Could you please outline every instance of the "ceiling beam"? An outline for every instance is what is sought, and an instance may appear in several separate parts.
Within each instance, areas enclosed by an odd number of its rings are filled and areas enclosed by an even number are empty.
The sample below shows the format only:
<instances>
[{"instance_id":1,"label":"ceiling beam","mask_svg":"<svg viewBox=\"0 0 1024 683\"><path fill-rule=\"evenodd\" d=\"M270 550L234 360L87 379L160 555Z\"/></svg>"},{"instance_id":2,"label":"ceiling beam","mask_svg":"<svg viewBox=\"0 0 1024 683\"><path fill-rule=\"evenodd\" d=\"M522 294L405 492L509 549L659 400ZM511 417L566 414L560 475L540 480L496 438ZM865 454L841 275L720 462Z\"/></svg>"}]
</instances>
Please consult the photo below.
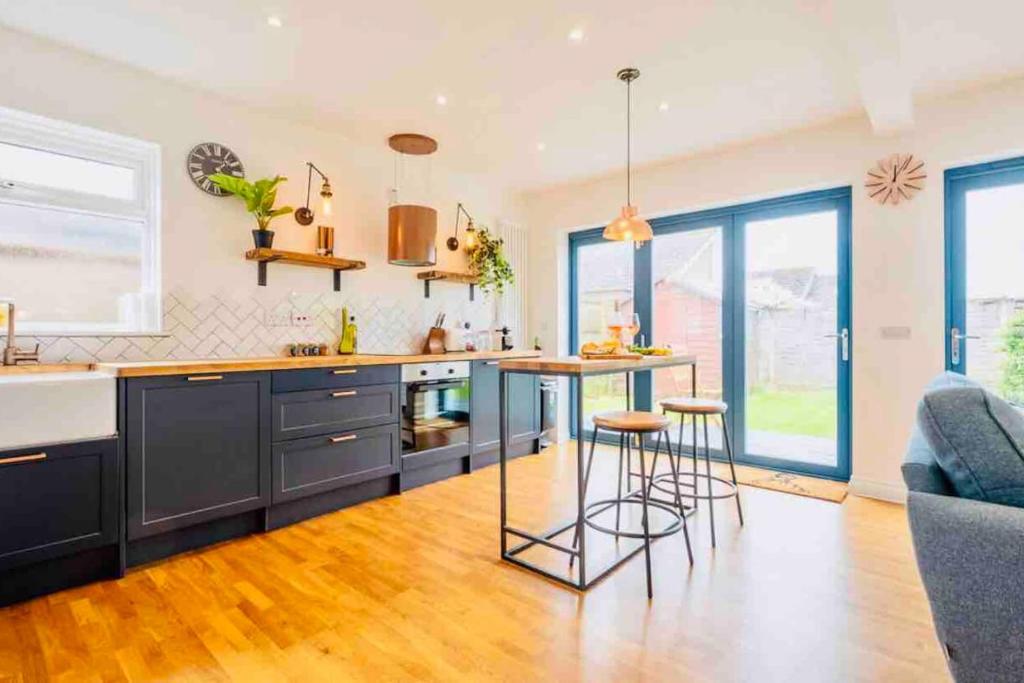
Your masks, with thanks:
<instances>
[{"instance_id":1,"label":"ceiling beam","mask_svg":"<svg viewBox=\"0 0 1024 683\"><path fill-rule=\"evenodd\" d=\"M902 58L895 0L833 0L835 23L844 44L857 80L863 106L876 134L893 134L910 129L914 125L911 83Z\"/></svg>"}]
</instances>

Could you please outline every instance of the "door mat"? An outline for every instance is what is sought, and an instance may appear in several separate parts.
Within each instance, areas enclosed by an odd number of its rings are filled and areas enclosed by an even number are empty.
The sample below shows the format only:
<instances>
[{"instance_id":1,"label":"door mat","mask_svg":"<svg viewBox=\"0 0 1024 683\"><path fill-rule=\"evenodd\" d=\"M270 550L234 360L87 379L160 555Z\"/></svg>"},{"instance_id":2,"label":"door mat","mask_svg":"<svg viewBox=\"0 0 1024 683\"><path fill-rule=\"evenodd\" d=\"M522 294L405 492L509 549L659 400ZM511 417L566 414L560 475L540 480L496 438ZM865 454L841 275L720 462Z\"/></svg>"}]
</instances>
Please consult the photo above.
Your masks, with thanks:
<instances>
[{"instance_id":1,"label":"door mat","mask_svg":"<svg viewBox=\"0 0 1024 683\"><path fill-rule=\"evenodd\" d=\"M848 484L830 480L762 469L747 466L737 465L736 469L737 479L741 484L813 498L841 504L845 499L848 491ZM718 465L719 470L725 469L725 478L728 478L728 466ZM721 476L722 471L715 473Z\"/></svg>"}]
</instances>

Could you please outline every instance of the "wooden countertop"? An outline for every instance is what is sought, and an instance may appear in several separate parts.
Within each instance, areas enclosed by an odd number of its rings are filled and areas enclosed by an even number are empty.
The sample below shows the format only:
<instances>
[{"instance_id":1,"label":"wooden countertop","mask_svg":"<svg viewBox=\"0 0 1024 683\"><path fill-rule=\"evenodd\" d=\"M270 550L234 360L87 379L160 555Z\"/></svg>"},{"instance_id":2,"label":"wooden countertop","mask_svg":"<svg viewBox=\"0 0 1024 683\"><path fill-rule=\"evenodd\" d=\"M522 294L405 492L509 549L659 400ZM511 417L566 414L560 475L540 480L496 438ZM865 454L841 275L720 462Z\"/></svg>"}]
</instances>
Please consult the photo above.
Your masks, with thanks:
<instances>
[{"instance_id":1,"label":"wooden countertop","mask_svg":"<svg viewBox=\"0 0 1024 683\"><path fill-rule=\"evenodd\" d=\"M420 354L398 355L362 354L298 357L274 357L153 361L98 363L95 368L109 371L120 377L139 377L207 373L219 373L333 367L362 366L480 360L502 360L506 359L540 357L540 352L529 350L507 351L455 352L443 354Z\"/></svg>"},{"instance_id":2,"label":"wooden countertop","mask_svg":"<svg viewBox=\"0 0 1024 683\"><path fill-rule=\"evenodd\" d=\"M63 372L83 372L92 370L95 366L88 364L29 364L5 366L0 365L0 376L5 375L13 375L36 374Z\"/></svg>"},{"instance_id":3,"label":"wooden countertop","mask_svg":"<svg viewBox=\"0 0 1024 683\"><path fill-rule=\"evenodd\" d=\"M696 357L691 355L674 355L672 356L646 356L639 359L584 359L578 356L558 357L542 357L538 356L516 359L505 359L500 362L499 369L503 371L558 375L583 376L655 369L696 363Z\"/></svg>"}]
</instances>

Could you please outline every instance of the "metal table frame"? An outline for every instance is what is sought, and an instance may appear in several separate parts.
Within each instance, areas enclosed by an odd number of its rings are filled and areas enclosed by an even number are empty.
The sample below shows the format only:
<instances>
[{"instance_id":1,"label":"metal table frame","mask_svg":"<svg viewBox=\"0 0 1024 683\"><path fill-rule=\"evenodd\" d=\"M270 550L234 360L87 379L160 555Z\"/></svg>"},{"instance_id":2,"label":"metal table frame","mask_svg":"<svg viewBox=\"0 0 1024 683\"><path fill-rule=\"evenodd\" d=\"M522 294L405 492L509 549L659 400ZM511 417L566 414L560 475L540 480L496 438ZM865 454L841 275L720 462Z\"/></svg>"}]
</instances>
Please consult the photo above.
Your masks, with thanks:
<instances>
[{"instance_id":1,"label":"metal table frame","mask_svg":"<svg viewBox=\"0 0 1024 683\"><path fill-rule=\"evenodd\" d=\"M691 395L696 397L697 377L696 358L680 357L679 362L651 368L597 370L584 373L572 373L543 370L499 369L500 487L501 557L505 561L578 591L587 591L645 548L642 543L622 556L606 564L588 577L586 555L584 470L585 466L585 441L582 430L584 377L617 374L626 374L626 408L631 410L632 402L631 381L633 373L669 367L689 366L691 370ZM575 386L577 451L577 516L539 533L534 533L508 525L507 484L507 453L509 428L507 374L524 374L567 377ZM539 545L564 553L571 558L578 558L578 572L575 580L569 575L558 574L519 557L520 553ZM559 543L554 539L572 529L577 529L578 549ZM509 536L521 541L509 548ZM627 483L633 476L629 473Z\"/></svg>"}]
</instances>

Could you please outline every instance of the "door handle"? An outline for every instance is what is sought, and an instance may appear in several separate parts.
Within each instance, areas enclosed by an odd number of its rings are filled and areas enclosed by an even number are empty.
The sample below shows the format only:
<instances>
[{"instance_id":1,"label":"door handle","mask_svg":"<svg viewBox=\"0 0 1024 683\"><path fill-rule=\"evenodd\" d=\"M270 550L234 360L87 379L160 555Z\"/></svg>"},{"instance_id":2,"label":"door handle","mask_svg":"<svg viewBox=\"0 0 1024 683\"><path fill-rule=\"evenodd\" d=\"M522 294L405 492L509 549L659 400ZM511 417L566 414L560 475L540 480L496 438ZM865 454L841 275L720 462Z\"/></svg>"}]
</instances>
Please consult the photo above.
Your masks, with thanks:
<instances>
[{"instance_id":1,"label":"door handle","mask_svg":"<svg viewBox=\"0 0 1024 683\"><path fill-rule=\"evenodd\" d=\"M186 381L191 382L213 381L222 380L224 376L220 375L205 375L201 376L189 376Z\"/></svg>"},{"instance_id":2,"label":"door handle","mask_svg":"<svg viewBox=\"0 0 1024 683\"><path fill-rule=\"evenodd\" d=\"M485 360L484 365L489 366L495 366L499 364L499 361L486 361Z\"/></svg>"},{"instance_id":3,"label":"door handle","mask_svg":"<svg viewBox=\"0 0 1024 683\"><path fill-rule=\"evenodd\" d=\"M332 371L332 374L337 375L342 375L357 374L358 370L356 369L336 369Z\"/></svg>"},{"instance_id":4,"label":"door handle","mask_svg":"<svg viewBox=\"0 0 1024 683\"><path fill-rule=\"evenodd\" d=\"M825 338L838 339L841 341L841 357L842 361L847 362L849 361L849 332L848 328L842 328L841 333L833 333L824 335Z\"/></svg>"},{"instance_id":5,"label":"door handle","mask_svg":"<svg viewBox=\"0 0 1024 683\"><path fill-rule=\"evenodd\" d=\"M957 326L950 329L950 360L952 365L960 365L962 352L961 343L963 340L974 339L980 339L979 335L974 335L964 334Z\"/></svg>"},{"instance_id":6,"label":"door handle","mask_svg":"<svg viewBox=\"0 0 1024 683\"><path fill-rule=\"evenodd\" d=\"M329 441L334 444L353 440L357 439L357 434L349 434L341 436L334 437L330 437Z\"/></svg>"},{"instance_id":7,"label":"door handle","mask_svg":"<svg viewBox=\"0 0 1024 683\"><path fill-rule=\"evenodd\" d=\"M19 463L35 462L45 460L48 455L44 452L29 455L17 456L1 459L0 460L0 465L11 465Z\"/></svg>"},{"instance_id":8,"label":"door handle","mask_svg":"<svg viewBox=\"0 0 1024 683\"><path fill-rule=\"evenodd\" d=\"M332 392L331 395L332 398L346 397L357 396L357 390L349 390L345 391Z\"/></svg>"}]
</instances>

